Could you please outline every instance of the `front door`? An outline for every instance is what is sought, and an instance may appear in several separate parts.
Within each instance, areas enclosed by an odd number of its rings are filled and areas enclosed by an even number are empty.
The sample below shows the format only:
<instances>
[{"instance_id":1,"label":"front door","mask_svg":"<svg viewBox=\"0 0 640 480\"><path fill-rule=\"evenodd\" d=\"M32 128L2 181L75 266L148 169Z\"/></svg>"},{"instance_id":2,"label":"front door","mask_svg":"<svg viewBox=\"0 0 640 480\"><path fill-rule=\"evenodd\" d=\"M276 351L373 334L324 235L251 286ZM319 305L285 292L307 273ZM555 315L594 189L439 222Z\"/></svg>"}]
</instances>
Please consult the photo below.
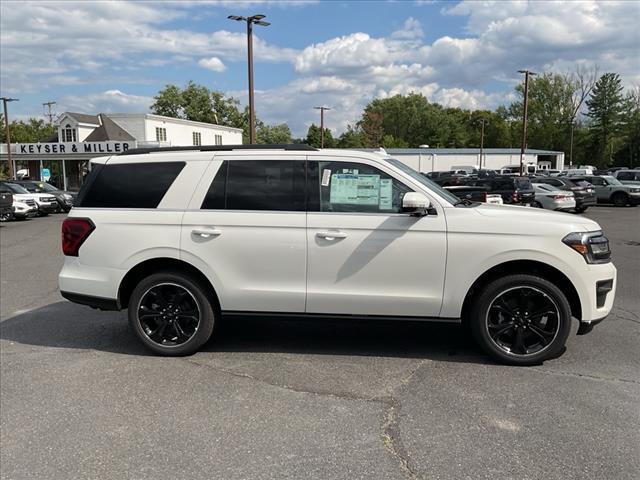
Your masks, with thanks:
<instances>
[{"instance_id":1,"label":"front door","mask_svg":"<svg viewBox=\"0 0 640 480\"><path fill-rule=\"evenodd\" d=\"M310 201L307 224L308 265L306 311L310 313L400 316L438 316L441 308L446 258L446 230L443 209L436 204L434 213L423 217L414 217L402 212L402 197L413 188L393 176L393 170L386 169L383 165L364 160L353 161L327 157L326 161L309 162Z\"/></svg>"},{"instance_id":2,"label":"front door","mask_svg":"<svg viewBox=\"0 0 640 480\"><path fill-rule=\"evenodd\" d=\"M306 214L305 210L306 162L304 157L282 159L266 157L254 158L241 154L237 155L216 156L198 188L183 218L181 245L183 258L204 272L209 278L218 294L222 310L235 311L304 312L306 273Z\"/></svg>"}]
</instances>

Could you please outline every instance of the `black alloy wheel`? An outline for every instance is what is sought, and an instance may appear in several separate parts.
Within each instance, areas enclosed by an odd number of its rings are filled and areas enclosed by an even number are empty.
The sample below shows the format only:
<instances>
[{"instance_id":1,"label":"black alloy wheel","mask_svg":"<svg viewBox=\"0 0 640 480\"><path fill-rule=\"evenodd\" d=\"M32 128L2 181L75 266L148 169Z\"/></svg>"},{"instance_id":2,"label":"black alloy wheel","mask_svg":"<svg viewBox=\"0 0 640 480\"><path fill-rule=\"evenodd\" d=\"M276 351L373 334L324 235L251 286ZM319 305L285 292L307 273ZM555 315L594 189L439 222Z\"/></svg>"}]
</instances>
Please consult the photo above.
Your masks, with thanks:
<instances>
[{"instance_id":1,"label":"black alloy wheel","mask_svg":"<svg viewBox=\"0 0 640 480\"><path fill-rule=\"evenodd\" d=\"M569 304L564 294L557 286L545 279L534 275L518 274L499 278L488 284L475 300L470 325L475 338L481 347L495 359L501 362L514 365L534 365L557 356L563 351L571 326L571 312Z\"/></svg>"},{"instance_id":2,"label":"black alloy wheel","mask_svg":"<svg viewBox=\"0 0 640 480\"><path fill-rule=\"evenodd\" d=\"M486 320L487 333L496 346L506 352L518 355L530 355L538 353L549 347L559 332L559 324L560 312L554 301L546 294L537 288L525 286L511 288L499 294L492 302L487 313Z\"/></svg>"},{"instance_id":3,"label":"black alloy wheel","mask_svg":"<svg viewBox=\"0 0 640 480\"><path fill-rule=\"evenodd\" d=\"M145 346L156 353L168 356L188 355L194 353L209 340L213 331L215 315L209 292L200 282L185 274L171 271L152 274L142 280L134 289L129 300L128 309L129 322L135 333Z\"/></svg>"},{"instance_id":4,"label":"black alloy wheel","mask_svg":"<svg viewBox=\"0 0 640 480\"><path fill-rule=\"evenodd\" d=\"M531 206L535 208L539 208L542 209L544 208L542 204L538 201L534 201Z\"/></svg>"},{"instance_id":5,"label":"black alloy wheel","mask_svg":"<svg viewBox=\"0 0 640 480\"><path fill-rule=\"evenodd\" d=\"M200 321L200 310L197 302L192 294L185 288L179 285L171 283L164 283L151 287L142 297L138 307L137 316L143 331L151 341L163 346L176 346L184 343L194 336L198 329Z\"/></svg>"}]
</instances>

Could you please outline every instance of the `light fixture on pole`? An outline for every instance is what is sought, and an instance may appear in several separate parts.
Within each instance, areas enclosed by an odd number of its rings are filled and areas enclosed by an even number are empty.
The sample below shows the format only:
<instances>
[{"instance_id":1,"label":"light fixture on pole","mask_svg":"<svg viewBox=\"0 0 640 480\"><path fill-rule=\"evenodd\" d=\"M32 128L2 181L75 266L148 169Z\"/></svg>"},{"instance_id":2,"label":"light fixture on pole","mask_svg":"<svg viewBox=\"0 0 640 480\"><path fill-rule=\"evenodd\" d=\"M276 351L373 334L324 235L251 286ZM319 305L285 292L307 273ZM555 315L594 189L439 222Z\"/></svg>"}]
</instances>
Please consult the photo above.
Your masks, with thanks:
<instances>
[{"instance_id":1,"label":"light fixture on pole","mask_svg":"<svg viewBox=\"0 0 640 480\"><path fill-rule=\"evenodd\" d=\"M9 177L13 179L16 178L15 174L16 168L11 156L10 128L8 115L7 104L8 102L19 101L19 99L6 97L1 97L3 104L5 124L5 130L7 149L7 158L9 170Z\"/></svg>"},{"instance_id":2,"label":"light fixture on pole","mask_svg":"<svg viewBox=\"0 0 640 480\"><path fill-rule=\"evenodd\" d=\"M524 92L523 113L523 120L522 139L520 157L520 176L522 176L524 172L524 160L526 144L527 124L528 98L528 92L529 76L535 76L536 74L528 70L519 70L518 73L525 74Z\"/></svg>"},{"instance_id":3,"label":"light fixture on pole","mask_svg":"<svg viewBox=\"0 0 640 480\"><path fill-rule=\"evenodd\" d=\"M314 109L320 110L321 114L321 126L320 124L321 132L321 143L320 148L324 148L324 111L327 110L331 110L331 108L324 106L315 106Z\"/></svg>"},{"instance_id":4,"label":"light fixture on pole","mask_svg":"<svg viewBox=\"0 0 640 480\"><path fill-rule=\"evenodd\" d=\"M253 86L253 49L252 40L253 24L267 27L271 23L263 21L265 15L259 14L247 17L234 15L229 15L227 19L238 21L244 21L247 25L247 44L248 66L248 79L249 101L249 143L254 144L256 140L255 127L254 89Z\"/></svg>"}]
</instances>

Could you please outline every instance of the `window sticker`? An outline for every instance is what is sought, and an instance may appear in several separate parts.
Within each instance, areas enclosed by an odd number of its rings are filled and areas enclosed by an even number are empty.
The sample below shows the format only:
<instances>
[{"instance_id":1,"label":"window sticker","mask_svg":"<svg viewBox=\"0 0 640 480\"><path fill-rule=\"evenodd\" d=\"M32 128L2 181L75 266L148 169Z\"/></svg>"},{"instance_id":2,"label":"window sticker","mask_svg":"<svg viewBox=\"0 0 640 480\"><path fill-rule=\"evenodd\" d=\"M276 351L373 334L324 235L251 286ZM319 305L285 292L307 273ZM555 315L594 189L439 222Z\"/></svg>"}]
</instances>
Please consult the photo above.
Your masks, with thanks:
<instances>
[{"instance_id":1,"label":"window sticker","mask_svg":"<svg viewBox=\"0 0 640 480\"><path fill-rule=\"evenodd\" d=\"M380 199L381 182L379 175L360 175L348 173L342 173L331 175L330 203L335 204L370 205L379 205ZM387 193L390 200L391 193ZM385 187L387 192L389 187Z\"/></svg>"},{"instance_id":2,"label":"window sticker","mask_svg":"<svg viewBox=\"0 0 640 480\"><path fill-rule=\"evenodd\" d=\"M392 210L392 179L381 179L380 182L379 207L382 210Z\"/></svg>"},{"instance_id":3,"label":"window sticker","mask_svg":"<svg viewBox=\"0 0 640 480\"><path fill-rule=\"evenodd\" d=\"M324 169L323 172L322 176L322 180L321 185L326 187L327 185L328 187L330 182L331 170L329 169Z\"/></svg>"}]
</instances>

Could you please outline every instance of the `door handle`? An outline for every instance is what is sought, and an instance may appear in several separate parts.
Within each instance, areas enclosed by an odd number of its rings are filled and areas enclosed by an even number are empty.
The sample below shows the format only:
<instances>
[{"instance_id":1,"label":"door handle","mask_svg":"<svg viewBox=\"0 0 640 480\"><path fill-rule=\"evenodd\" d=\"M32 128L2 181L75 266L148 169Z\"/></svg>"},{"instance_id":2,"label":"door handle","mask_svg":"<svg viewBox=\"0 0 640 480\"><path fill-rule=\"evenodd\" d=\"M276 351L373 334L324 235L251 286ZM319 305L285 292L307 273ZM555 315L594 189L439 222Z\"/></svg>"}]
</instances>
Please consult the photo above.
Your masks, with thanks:
<instances>
[{"instance_id":1,"label":"door handle","mask_svg":"<svg viewBox=\"0 0 640 480\"><path fill-rule=\"evenodd\" d=\"M316 237L327 239L325 240L330 240L346 238L347 234L343 232L339 231L321 231L316 233Z\"/></svg>"},{"instance_id":2,"label":"door handle","mask_svg":"<svg viewBox=\"0 0 640 480\"><path fill-rule=\"evenodd\" d=\"M222 234L221 230L209 228L197 228L192 230L192 233L199 236L203 238L206 238L218 236Z\"/></svg>"}]
</instances>

